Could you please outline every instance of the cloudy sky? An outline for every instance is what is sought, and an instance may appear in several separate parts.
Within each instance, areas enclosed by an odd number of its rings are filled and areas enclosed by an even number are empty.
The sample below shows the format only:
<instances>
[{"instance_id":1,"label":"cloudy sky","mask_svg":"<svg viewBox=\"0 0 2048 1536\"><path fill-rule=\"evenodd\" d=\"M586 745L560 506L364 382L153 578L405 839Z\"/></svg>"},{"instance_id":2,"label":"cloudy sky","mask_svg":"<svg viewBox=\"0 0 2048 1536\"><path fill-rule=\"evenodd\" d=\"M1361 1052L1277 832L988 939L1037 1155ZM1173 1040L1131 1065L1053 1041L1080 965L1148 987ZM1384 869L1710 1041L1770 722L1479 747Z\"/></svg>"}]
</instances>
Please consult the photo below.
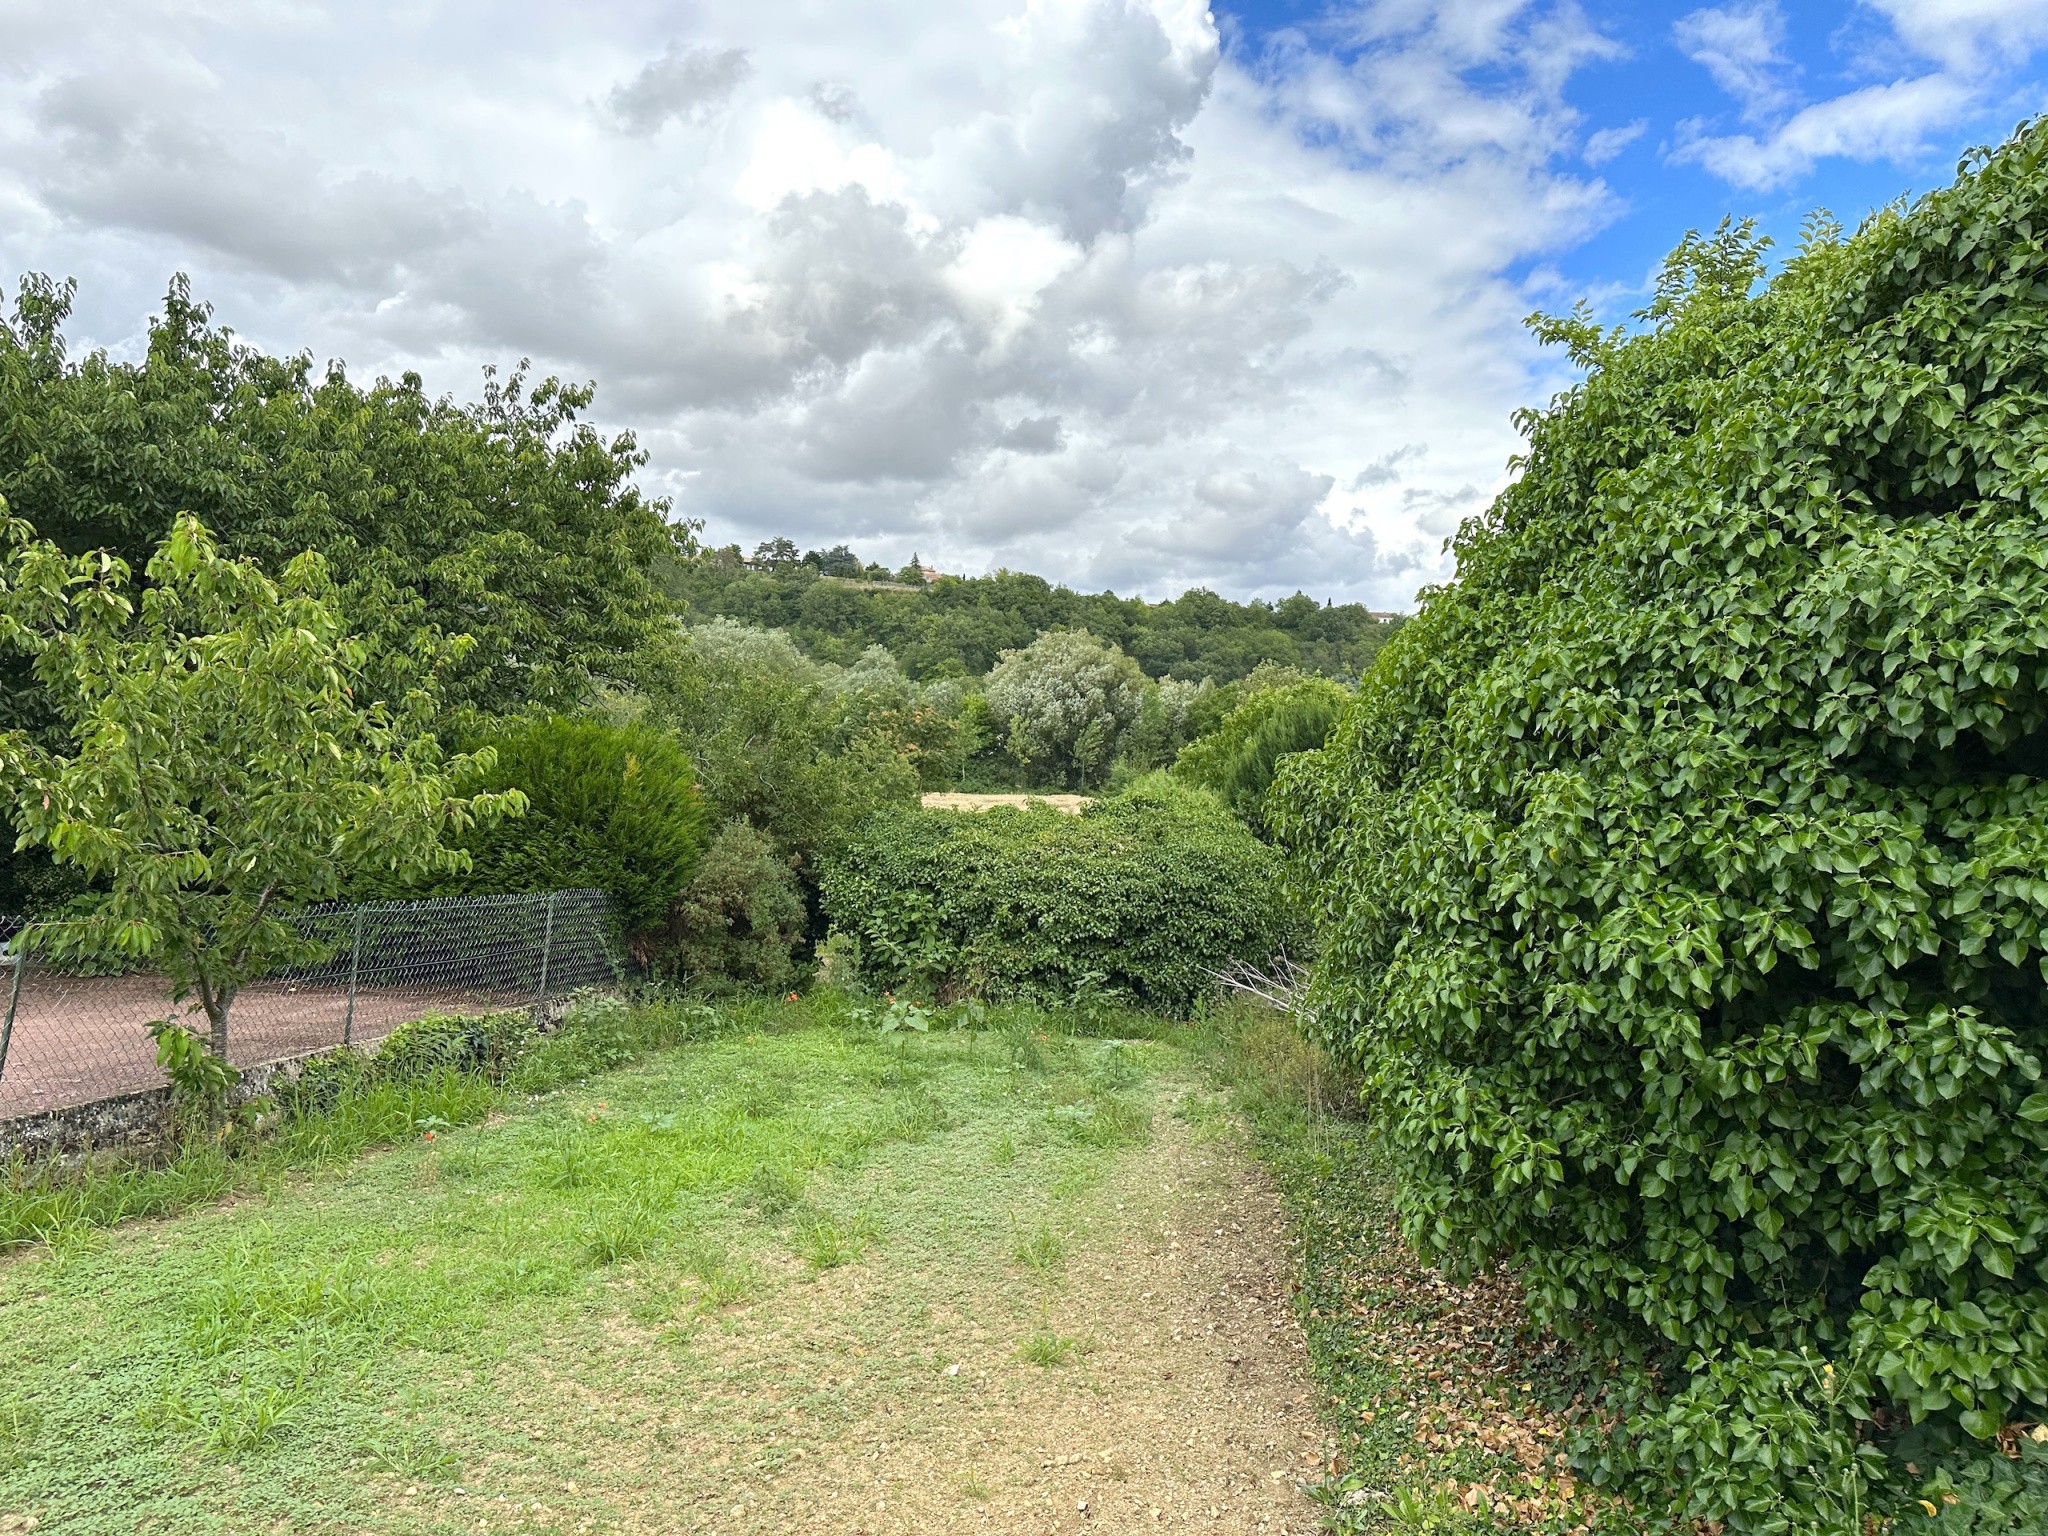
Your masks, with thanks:
<instances>
[{"instance_id":1,"label":"cloudy sky","mask_svg":"<svg viewBox=\"0 0 2048 1536\"><path fill-rule=\"evenodd\" d=\"M652 456L645 482L720 543L775 534L973 573L1002 565L1158 597L1198 583L1238 596L1294 591L1397 607L1443 572L1442 539L1505 480L1513 408L1545 398L1566 376L1523 335L1522 317L1587 296L1614 319L1635 307L1654 262L1687 228L1750 214L1783 238L1817 205L1847 217L1949 179L1957 154L2043 106L2048 0L1753 0L1702 9L1604 0L1256 0L1209 9L1197 0L582 0L578 5L385 0L0 1L0 269L77 277L74 341L131 356L172 271L185 270L222 320L268 349L343 358L358 375L418 368L437 389L473 396L482 363L517 361L597 383L600 424L633 429Z\"/></svg>"}]
</instances>

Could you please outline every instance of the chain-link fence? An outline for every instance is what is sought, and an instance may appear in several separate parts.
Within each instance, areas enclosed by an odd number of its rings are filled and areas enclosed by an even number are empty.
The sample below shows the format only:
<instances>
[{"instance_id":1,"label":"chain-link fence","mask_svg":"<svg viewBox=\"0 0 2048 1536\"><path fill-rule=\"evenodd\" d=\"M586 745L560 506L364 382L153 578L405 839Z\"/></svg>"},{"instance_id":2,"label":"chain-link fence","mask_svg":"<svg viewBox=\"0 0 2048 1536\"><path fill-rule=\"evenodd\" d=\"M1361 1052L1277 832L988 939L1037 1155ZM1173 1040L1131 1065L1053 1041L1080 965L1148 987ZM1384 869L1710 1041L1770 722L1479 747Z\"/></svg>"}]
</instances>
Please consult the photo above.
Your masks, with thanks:
<instances>
[{"instance_id":1,"label":"chain-link fence","mask_svg":"<svg viewBox=\"0 0 2048 1536\"><path fill-rule=\"evenodd\" d=\"M400 1024L433 1013L472 1013L532 1004L620 977L610 904L602 891L581 891L317 907L297 919L326 958L251 982L235 997L228 1018L228 1056L240 1068L276 1061L334 1046L375 1042ZM0 1029L0 1120L65 1108L164 1085L147 1027L169 1016L206 1035L208 1024L195 999L174 1003L163 977L147 972L86 976L36 956L32 925L0 917L6 964L0 971L6 1014Z\"/></svg>"}]
</instances>

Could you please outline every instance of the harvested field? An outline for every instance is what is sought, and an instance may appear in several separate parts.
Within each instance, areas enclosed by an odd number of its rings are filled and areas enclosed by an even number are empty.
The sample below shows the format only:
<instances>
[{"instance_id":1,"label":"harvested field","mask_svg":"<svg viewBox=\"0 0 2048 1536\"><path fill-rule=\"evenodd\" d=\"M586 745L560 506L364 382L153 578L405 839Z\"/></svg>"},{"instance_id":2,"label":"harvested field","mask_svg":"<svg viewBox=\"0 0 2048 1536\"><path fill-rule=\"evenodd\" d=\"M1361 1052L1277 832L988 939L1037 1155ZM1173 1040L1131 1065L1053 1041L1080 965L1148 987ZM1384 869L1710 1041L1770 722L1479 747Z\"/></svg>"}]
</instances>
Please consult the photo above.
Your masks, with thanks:
<instances>
[{"instance_id":1,"label":"harvested field","mask_svg":"<svg viewBox=\"0 0 2048 1536\"><path fill-rule=\"evenodd\" d=\"M1066 814L1079 814L1083 807L1093 802L1093 797L1076 794L1053 794L934 792L921 796L924 808L969 811L982 811L994 806L1023 807L1040 802Z\"/></svg>"}]
</instances>

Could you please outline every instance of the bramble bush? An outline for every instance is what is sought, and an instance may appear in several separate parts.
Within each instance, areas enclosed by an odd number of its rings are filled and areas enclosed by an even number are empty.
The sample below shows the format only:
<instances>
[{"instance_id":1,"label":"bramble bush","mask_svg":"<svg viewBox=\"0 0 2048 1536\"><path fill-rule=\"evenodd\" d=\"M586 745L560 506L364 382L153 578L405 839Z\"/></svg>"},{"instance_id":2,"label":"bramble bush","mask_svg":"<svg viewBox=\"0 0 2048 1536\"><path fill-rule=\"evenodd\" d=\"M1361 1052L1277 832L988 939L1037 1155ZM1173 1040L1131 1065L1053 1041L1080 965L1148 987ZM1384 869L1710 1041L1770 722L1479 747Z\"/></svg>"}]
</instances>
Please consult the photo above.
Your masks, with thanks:
<instances>
[{"instance_id":1,"label":"bramble bush","mask_svg":"<svg viewBox=\"0 0 2048 1536\"><path fill-rule=\"evenodd\" d=\"M678 899L668 932L664 964L692 980L731 983L775 992L798 981L797 951L805 935L807 915L802 892L789 858L780 853L772 839L741 818L726 825L708 847L691 883Z\"/></svg>"},{"instance_id":2,"label":"bramble bush","mask_svg":"<svg viewBox=\"0 0 2048 1536\"><path fill-rule=\"evenodd\" d=\"M1537 323L1589 372L1584 383L1523 420L1530 441L1519 479L1456 537L1458 572L1391 641L1327 750L1289 759L1267 803L1326 941L1314 997L1317 1028L1365 1074L1365 1097L1403 1163L1405 1228L1422 1249L1459 1264L1511 1258L1540 1320L1662 1366L1662 1392L1591 1465L1737 1531L1826 1528L1830 1516L1777 1459L1805 1454L1768 1436L1744 1458L1673 1459L1673 1429L1702 1435L1744 1403L1782 1397L1785 1358L1822 1359L1863 1414L1862 1439L1911 1422L1920 1441L1990 1434L2048 1408L2048 795L2048 124L2035 123L1909 210L1885 210L1849 239L1817 222L1784 270L1763 286L1762 246L1740 228L1680 245L1636 334L1601 331L1582 314Z\"/></svg>"},{"instance_id":3,"label":"bramble bush","mask_svg":"<svg viewBox=\"0 0 2048 1536\"><path fill-rule=\"evenodd\" d=\"M1213 985L1211 971L1237 960L1265 963L1287 939L1288 913L1275 899L1279 860L1212 796L1156 774L1072 817L1045 807L996 807L980 813L920 809L882 812L827 862L822 887L827 914L837 931L857 941L859 980L874 988L980 993L1052 1002L1107 989L1169 1015L1184 1016Z\"/></svg>"}]
</instances>

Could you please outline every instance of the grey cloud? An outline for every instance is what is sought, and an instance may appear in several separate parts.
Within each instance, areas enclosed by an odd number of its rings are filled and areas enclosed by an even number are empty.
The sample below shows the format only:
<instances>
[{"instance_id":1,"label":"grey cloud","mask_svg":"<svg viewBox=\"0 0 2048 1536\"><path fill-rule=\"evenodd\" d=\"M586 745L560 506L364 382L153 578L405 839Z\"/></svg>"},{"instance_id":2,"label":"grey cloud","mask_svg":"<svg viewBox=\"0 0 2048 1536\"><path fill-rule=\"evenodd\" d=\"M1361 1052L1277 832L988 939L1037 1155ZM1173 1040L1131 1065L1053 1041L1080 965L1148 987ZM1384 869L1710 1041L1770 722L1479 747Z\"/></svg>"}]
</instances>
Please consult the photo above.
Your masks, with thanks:
<instances>
[{"instance_id":1,"label":"grey cloud","mask_svg":"<svg viewBox=\"0 0 2048 1536\"><path fill-rule=\"evenodd\" d=\"M650 137L671 121L702 122L723 105L753 70L746 50L734 48L720 50L700 45L680 46L672 42L662 55L646 64L635 76L612 89L606 101L613 122L623 133Z\"/></svg>"},{"instance_id":2,"label":"grey cloud","mask_svg":"<svg viewBox=\"0 0 2048 1536\"><path fill-rule=\"evenodd\" d=\"M761 320L798 353L844 367L875 348L899 346L926 330L941 315L943 307L931 261L909 231L904 209L875 203L863 188L789 198L770 215L764 251L755 270L769 290L760 308Z\"/></svg>"},{"instance_id":3,"label":"grey cloud","mask_svg":"<svg viewBox=\"0 0 2048 1536\"><path fill-rule=\"evenodd\" d=\"M1190 153L1178 135L1208 95L1214 56L1191 71L1179 57L1159 21L1138 5L1110 4L1094 9L1057 79L1033 93L1022 112L981 117L963 136L963 147L990 212L1011 211L1045 219L1073 239L1087 244L1107 231L1132 229L1143 217L1147 197L1182 171Z\"/></svg>"},{"instance_id":4,"label":"grey cloud","mask_svg":"<svg viewBox=\"0 0 2048 1536\"><path fill-rule=\"evenodd\" d=\"M976 439L980 413L963 359L930 353L871 352L841 389L800 413L790 447L792 464L810 477L826 481L935 480L945 476Z\"/></svg>"},{"instance_id":5,"label":"grey cloud","mask_svg":"<svg viewBox=\"0 0 2048 1536\"><path fill-rule=\"evenodd\" d=\"M370 170L335 175L276 132L221 133L202 121L207 104L182 83L143 75L70 76L47 86L35 102L35 118L52 153L36 172L36 191L45 206L79 223L160 234L184 240L284 280L328 282L365 290L390 291L404 266L479 229L484 222L479 210L448 190Z\"/></svg>"},{"instance_id":6,"label":"grey cloud","mask_svg":"<svg viewBox=\"0 0 2048 1536\"><path fill-rule=\"evenodd\" d=\"M1401 479L1398 466L1407 460L1423 458L1427 453L1426 445L1408 444L1377 458L1356 474L1346 488L1353 493L1396 483Z\"/></svg>"},{"instance_id":7,"label":"grey cloud","mask_svg":"<svg viewBox=\"0 0 2048 1536\"><path fill-rule=\"evenodd\" d=\"M836 123L848 124L858 121L862 114L857 94L844 83L826 81L815 84L808 94L808 101L821 116Z\"/></svg>"},{"instance_id":8,"label":"grey cloud","mask_svg":"<svg viewBox=\"0 0 2048 1536\"><path fill-rule=\"evenodd\" d=\"M1055 453L1064 446L1064 436L1060 419L1052 414L1025 418L1004 429L996 438L997 446L1017 452L1036 455Z\"/></svg>"},{"instance_id":9,"label":"grey cloud","mask_svg":"<svg viewBox=\"0 0 2048 1536\"><path fill-rule=\"evenodd\" d=\"M1402 505L1413 517L1417 526L1424 532L1446 537L1453 533L1467 515L1477 510L1484 498L1482 491L1475 485L1467 484L1451 490L1417 487L1403 492Z\"/></svg>"},{"instance_id":10,"label":"grey cloud","mask_svg":"<svg viewBox=\"0 0 2048 1536\"><path fill-rule=\"evenodd\" d=\"M1238 592L1355 589L1384 575L1386 564L1370 531L1341 528L1319 510L1335 481L1284 459L1236 457L1212 465L1181 486L1181 504L1168 514L1133 527L1105 542L1094 556L1089 575L1117 587L1157 586L1163 576L1175 585L1208 584Z\"/></svg>"}]
</instances>

